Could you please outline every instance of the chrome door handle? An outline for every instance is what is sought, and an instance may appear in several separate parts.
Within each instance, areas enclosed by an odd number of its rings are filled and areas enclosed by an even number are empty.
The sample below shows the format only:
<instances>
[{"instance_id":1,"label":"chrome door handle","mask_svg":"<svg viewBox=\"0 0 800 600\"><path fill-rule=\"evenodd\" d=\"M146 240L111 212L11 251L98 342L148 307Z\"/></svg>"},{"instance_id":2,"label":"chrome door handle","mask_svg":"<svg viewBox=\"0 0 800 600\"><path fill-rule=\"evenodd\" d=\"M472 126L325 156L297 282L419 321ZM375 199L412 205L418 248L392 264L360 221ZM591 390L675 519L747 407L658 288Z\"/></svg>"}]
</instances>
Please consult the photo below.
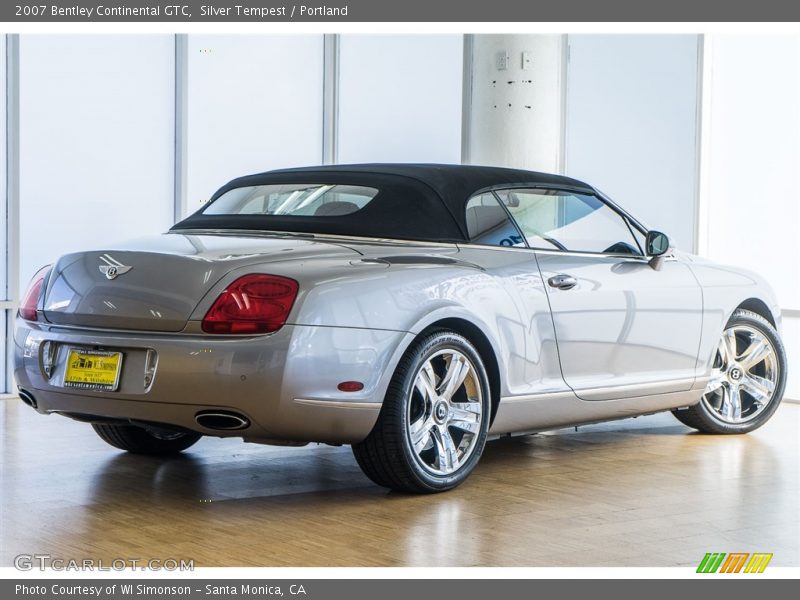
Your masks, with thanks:
<instances>
[{"instance_id":1,"label":"chrome door handle","mask_svg":"<svg viewBox=\"0 0 800 600\"><path fill-rule=\"evenodd\" d=\"M548 284L552 287L563 290L567 290L571 289L577 285L577 279L569 275L565 274L558 274L548 279Z\"/></svg>"}]
</instances>

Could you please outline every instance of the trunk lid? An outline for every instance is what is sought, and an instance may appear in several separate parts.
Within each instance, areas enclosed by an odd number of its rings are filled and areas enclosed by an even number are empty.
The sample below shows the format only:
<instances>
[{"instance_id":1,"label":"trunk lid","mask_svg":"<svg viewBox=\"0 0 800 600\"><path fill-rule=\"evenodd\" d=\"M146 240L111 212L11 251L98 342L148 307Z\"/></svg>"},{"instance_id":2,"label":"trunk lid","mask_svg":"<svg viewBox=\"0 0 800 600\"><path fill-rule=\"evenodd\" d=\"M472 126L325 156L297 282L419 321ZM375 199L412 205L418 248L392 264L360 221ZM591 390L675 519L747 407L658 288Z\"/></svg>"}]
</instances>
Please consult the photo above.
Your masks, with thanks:
<instances>
[{"instance_id":1,"label":"trunk lid","mask_svg":"<svg viewBox=\"0 0 800 600\"><path fill-rule=\"evenodd\" d=\"M281 261L311 259L315 257L358 256L357 251L334 244L293 237L170 234L141 239L113 249L66 254L54 265L45 294L44 313L46 320L53 324L118 329L176 332L183 330L190 316L200 301L219 280L232 270L245 266Z\"/></svg>"}]
</instances>

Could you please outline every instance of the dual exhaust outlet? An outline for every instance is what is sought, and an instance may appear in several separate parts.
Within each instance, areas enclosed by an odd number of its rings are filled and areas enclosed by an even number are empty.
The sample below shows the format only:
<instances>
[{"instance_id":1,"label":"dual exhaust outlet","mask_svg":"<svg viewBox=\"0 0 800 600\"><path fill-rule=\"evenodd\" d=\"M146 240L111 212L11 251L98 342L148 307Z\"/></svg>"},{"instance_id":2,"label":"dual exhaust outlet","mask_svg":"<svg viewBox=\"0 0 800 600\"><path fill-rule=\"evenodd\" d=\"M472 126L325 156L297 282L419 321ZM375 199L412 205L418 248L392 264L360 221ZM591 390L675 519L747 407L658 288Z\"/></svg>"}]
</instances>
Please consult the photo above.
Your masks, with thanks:
<instances>
[{"instance_id":1,"label":"dual exhaust outlet","mask_svg":"<svg viewBox=\"0 0 800 600\"><path fill-rule=\"evenodd\" d=\"M244 429L250 426L249 418L232 411L218 411L210 410L198 412L195 416L195 420L197 424L207 429L228 431Z\"/></svg>"},{"instance_id":2,"label":"dual exhaust outlet","mask_svg":"<svg viewBox=\"0 0 800 600\"><path fill-rule=\"evenodd\" d=\"M34 396L28 391L23 389L19 389L18 393L19 397L22 401L24 403L34 409L37 409L38 405L36 400Z\"/></svg>"}]
</instances>

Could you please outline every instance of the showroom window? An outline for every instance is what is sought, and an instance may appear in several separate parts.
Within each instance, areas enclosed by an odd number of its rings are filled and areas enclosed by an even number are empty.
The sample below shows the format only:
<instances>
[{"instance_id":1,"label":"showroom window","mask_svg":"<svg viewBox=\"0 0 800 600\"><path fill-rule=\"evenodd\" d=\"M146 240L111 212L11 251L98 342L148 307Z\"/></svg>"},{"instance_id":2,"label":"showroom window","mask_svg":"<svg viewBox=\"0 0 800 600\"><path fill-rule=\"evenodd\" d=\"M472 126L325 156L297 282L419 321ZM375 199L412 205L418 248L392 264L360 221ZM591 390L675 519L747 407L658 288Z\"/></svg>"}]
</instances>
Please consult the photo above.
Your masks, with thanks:
<instances>
[{"instance_id":1,"label":"showroom window","mask_svg":"<svg viewBox=\"0 0 800 600\"><path fill-rule=\"evenodd\" d=\"M624 218L595 196L557 190L524 189L506 191L500 197L523 232L530 247L539 249L581 252L642 255L641 249Z\"/></svg>"},{"instance_id":2,"label":"showroom window","mask_svg":"<svg viewBox=\"0 0 800 600\"><path fill-rule=\"evenodd\" d=\"M13 265L16 255L13 242L9 238L9 215L13 221L17 209L9 196L8 182L8 164L9 160L8 149L8 123L10 118L13 122L14 115L9 115L7 101L8 97L6 68L8 36L0 36L0 79L3 83L3 93L0 93L0 113L3 117L0 121L0 187L4 193L3 207L0 211L0 266L0 342L3 346L5 359L0 367L0 395L13 391L10 379L11 370L10 351L12 345L6 335L15 313L15 286L10 279L17 279L9 273L14 271Z\"/></svg>"},{"instance_id":3,"label":"showroom window","mask_svg":"<svg viewBox=\"0 0 800 600\"><path fill-rule=\"evenodd\" d=\"M187 37L186 107L183 116L188 134L186 141L186 199L179 220L201 208L221 185L245 173L258 173L277 168L319 164L323 161L323 116L323 35L238 35L194 34ZM268 131L269 142L264 141Z\"/></svg>"}]
</instances>

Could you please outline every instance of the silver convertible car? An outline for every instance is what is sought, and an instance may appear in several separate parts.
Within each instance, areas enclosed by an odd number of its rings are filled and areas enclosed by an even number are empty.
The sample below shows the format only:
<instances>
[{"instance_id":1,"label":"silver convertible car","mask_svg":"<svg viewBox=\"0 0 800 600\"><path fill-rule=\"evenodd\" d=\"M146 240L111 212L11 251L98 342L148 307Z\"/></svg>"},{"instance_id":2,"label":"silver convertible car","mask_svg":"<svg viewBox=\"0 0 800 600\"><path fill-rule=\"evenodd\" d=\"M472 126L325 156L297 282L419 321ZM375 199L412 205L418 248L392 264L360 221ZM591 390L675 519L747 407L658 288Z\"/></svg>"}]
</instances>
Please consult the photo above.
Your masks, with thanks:
<instances>
[{"instance_id":1,"label":"silver convertible car","mask_svg":"<svg viewBox=\"0 0 800 600\"><path fill-rule=\"evenodd\" d=\"M378 485L413 492L437 492L457 486L474 470L488 439L670 410L685 425L706 433L746 433L760 426L775 412L783 394L787 364L778 329L780 313L773 291L758 275L673 250L666 235L649 229L590 185L563 176L489 167L375 164L280 170L236 179L221 188L203 208L162 235L62 257L36 274L20 308L15 335L15 373L21 399L42 414L55 413L89 423L108 444L132 452L163 455L187 449L203 435L233 437L264 444L349 443L363 472Z\"/></svg>"}]
</instances>

